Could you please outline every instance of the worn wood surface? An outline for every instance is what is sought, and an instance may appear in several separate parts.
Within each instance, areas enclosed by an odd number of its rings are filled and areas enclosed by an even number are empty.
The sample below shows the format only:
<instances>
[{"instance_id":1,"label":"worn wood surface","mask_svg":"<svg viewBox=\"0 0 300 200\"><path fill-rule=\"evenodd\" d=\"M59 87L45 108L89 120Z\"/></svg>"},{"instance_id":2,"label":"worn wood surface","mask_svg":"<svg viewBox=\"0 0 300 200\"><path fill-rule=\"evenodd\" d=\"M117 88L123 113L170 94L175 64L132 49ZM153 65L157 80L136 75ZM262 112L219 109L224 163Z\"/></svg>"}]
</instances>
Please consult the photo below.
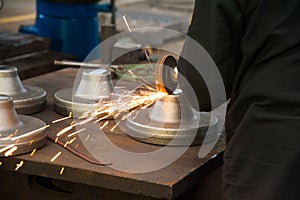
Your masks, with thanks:
<instances>
[{"instance_id":1,"label":"worn wood surface","mask_svg":"<svg viewBox=\"0 0 300 200\"><path fill-rule=\"evenodd\" d=\"M180 158L170 165L162 169L153 172L136 174L119 171L114 169L109 166L100 166L91 164L77 157L56 144L49 141L47 145L39 150L32 156L28 154L6 158L0 158L1 165L0 169L14 171L17 163L23 160L25 164L17 171L21 173L29 174L66 181L113 190L117 190L122 192L161 199L173 199L179 196L200 182L207 175L222 165L222 153L224 149L224 143L221 138L211 153L201 160L198 156L200 146L194 146L189 148ZM47 130L47 134L55 134L71 122L70 120L55 124L51 124L52 121L62 117L54 112L53 100L53 96L56 91L73 86L75 76L77 70L73 68L68 68L33 78L23 81L23 83L38 86L43 88L47 91L48 103L46 111L32 115L51 125ZM114 132L107 131L108 138L116 145L126 150L136 152L146 152L157 151L160 147L139 142L134 140L118 128ZM78 140L78 150L90 156L88 152ZM61 156L57 158L54 162L49 161L57 152L62 152ZM109 126L113 125L114 121L110 120ZM64 168L63 174L59 174L63 166Z\"/></svg>"}]
</instances>

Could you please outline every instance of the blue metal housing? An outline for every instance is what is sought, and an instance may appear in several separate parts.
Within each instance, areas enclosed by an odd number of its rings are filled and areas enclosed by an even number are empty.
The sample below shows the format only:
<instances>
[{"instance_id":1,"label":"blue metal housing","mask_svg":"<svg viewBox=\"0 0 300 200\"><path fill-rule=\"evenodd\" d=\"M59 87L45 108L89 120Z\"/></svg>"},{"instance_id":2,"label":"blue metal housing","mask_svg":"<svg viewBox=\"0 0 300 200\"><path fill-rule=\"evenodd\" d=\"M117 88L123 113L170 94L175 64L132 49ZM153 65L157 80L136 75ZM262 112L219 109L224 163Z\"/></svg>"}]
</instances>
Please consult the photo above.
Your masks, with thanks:
<instances>
[{"instance_id":1,"label":"blue metal housing","mask_svg":"<svg viewBox=\"0 0 300 200\"><path fill-rule=\"evenodd\" d=\"M39 36L51 38L50 49L52 50L75 54L79 60L83 60L88 53L97 45L99 44L98 21L98 12L111 12L111 8L110 4L99 4L98 2L84 3L69 3L45 0L37 0L36 5L36 10L37 14L36 18L35 25L21 26L19 30L20 32L38 35Z\"/></svg>"}]
</instances>

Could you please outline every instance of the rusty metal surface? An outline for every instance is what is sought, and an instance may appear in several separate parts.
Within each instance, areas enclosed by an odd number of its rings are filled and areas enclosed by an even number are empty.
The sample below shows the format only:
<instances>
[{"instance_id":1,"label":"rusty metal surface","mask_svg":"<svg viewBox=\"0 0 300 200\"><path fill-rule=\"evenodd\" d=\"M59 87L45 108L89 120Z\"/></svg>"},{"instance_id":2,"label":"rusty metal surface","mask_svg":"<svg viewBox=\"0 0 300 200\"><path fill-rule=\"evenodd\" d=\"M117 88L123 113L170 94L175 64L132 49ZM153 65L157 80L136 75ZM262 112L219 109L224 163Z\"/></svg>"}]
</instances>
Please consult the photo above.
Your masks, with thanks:
<instances>
[{"instance_id":1,"label":"rusty metal surface","mask_svg":"<svg viewBox=\"0 0 300 200\"><path fill-rule=\"evenodd\" d=\"M91 164L75 156L56 144L50 142L43 148L37 151L33 157L28 154L1 159L2 164L0 168L13 171L17 163L23 160L25 165L17 171L24 173L62 180L124 192L144 196L162 199L172 199L177 197L199 182L206 175L222 164L222 157L220 153L224 150L224 142L222 137L211 153L206 157L202 159L198 159L199 146L190 147L180 158L172 164L160 170L148 173L140 174L135 174L117 171L107 166L99 166ZM47 109L42 112L32 115L50 124L54 120L63 117L55 113L53 103L53 96L56 91L65 88L72 87L76 73L76 69L69 68L58 71L23 81L24 83L45 88L48 94L48 102ZM134 152L145 152L154 151L160 148L159 146L151 145L139 142L134 140L124 133L121 129L117 128L113 132L107 131L108 138L116 145L126 150ZM63 121L57 125L53 125L45 131L49 134L55 134L72 121ZM49 161L58 152L62 152L61 156L53 162ZM79 143L78 149L83 153L88 154L87 150ZM115 122L110 120L108 127L112 127ZM64 173L60 175L61 167L64 167Z\"/></svg>"}]
</instances>

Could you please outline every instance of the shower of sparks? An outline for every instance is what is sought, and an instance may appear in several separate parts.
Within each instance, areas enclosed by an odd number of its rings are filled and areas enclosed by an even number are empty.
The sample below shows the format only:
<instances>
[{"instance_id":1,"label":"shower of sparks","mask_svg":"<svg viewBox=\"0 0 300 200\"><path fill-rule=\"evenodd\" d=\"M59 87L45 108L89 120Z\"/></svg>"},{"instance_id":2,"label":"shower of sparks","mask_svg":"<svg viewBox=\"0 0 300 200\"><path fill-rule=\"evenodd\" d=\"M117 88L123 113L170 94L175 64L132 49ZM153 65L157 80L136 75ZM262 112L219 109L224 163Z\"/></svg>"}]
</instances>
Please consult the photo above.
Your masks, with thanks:
<instances>
[{"instance_id":1,"label":"shower of sparks","mask_svg":"<svg viewBox=\"0 0 300 200\"><path fill-rule=\"evenodd\" d=\"M154 69L150 60L150 58L148 54L147 50L144 50L145 55L149 64L151 67L151 69Z\"/></svg>"},{"instance_id":2,"label":"shower of sparks","mask_svg":"<svg viewBox=\"0 0 300 200\"><path fill-rule=\"evenodd\" d=\"M19 147L15 146L13 147L7 151L4 155L6 156L4 157L7 157L13 154L18 148Z\"/></svg>"},{"instance_id":3,"label":"shower of sparks","mask_svg":"<svg viewBox=\"0 0 300 200\"><path fill-rule=\"evenodd\" d=\"M30 155L32 157L35 153L37 149L33 149L33 150Z\"/></svg>"},{"instance_id":4,"label":"shower of sparks","mask_svg":"<svg viewBox=\"0 0 300 200\"><path fill-rule=\"evenodd\" d=\"M121 121L118 121L110 130L112 133L117 126L118 126Z\"/></svg>"},{"instance_id":5,"label":"shower of sparks","mask_svg":"<svg viewBox=\"0 0 300 200\"><path fill-rule=\"evenodd\" d=\"M15 136L16 136L19 131L20 130L16 129L15 132L7 136L6 138L11 138Z\"/></svg>"},{"instance_id":6,"label":"shower of sparks","mask_svg":"<svg viewBox=\"0 0 300 200\"><path fill-rule=\"evenodd\" d=\"M72 129L74 129L72 128L76 125L74 123L73 125L63 128L62 130L58 132L56 136L58 137L62 135Z\"/></svg>"},{"instance_id":7,"label":"shower of sparks","mask_svg":"<svg viewBox=\"0 0 300 200\"><path fill-rule=\"evenodd\" d=\"M6 146L0 149L0 153L7 151L7 150L12 148L16 145L12 144L7 146Z\"/></svg>"},{"instance_id":8,"label":"shower of sparks","mask_svg":"<svg viewBox=\"0 0 300 200\"><path fill-rule=\"evenodd\" d=\"M50 125L46 125L42 127L34 130L26 133L24 134L21 135L30 135L37 132L42 131L47 128L51 126ZM12 141L16 140L18 138L13 138Z\"/></svg>"},{"instance_id":9,"label":"shower of sparks","mask_svg":"<svg viewBox=\"0 0 300 200\"><path fill-rule=\"evenodd\" d=\"M16 164L16 166L15 171L16 171L23 166L24 162L25 161L20 161L20 163Z\"/></svg>"},{"instance_id":10,"label":"shower of sparks","mask_svg":"<svg viewBox=\"0 0 300 200\"><path fill-rule=\"evenodd\" d=\"M68 140L68 144L72 144L77 138L75 137L69 141Z\"/></svg>"},{"instance_id":11,"label":"shower of sparks","mask_svg":"<svg viewBox=\"0 0 300 200\"><path fill-rule=\"evenodd\" d=\"M107 120L106 122L98 128L102 129L106 126L107 126L109 122Z\"/></svg>"},{"instance_id":12,"label":"shower of sparks","mask_svg":"<svg viewBox=\"0 0 300 200\"><path fill-rule=\"evenodd\" d=\"M57 136L55 139L55 143L57 143L59 138Z\"/></svg>"},{"instance_id":13,"label":"shower of sparks","mask_svg":"<svg viewBox=\"0 0 300 200\"><path fill-rule=\"evenodd\" d=\"M63 147L67 147L68 143L68 141L66 141Z\"/></svg>"},{"instance_id":14,"label":"shower of sparks","mask_svg":"<svg viewBox=\"0 0 300 200\"><path fill-rule=\"evenodd\" d=\"M72 111L71 113L70 111L69 116L65 117L52 121L52 124L60 122L68 119L72 118Z\"/></svg>"},{"instance_id":15,"label":"shower of sparks","mask_svg":"<svg viewBox=\"0 0 300 200\"><path fill-rule=\"evenodd\" d=\"M88 134L85 139L85 143L90 137L90 134Z\"/></svg>"},{"instance_id":16,"label":"shower of sparks","mask_svg":"<svg viewBox=\"0 0 300 200\"><path fill-rule=\"evenodd\" d=\"M104 120L114 117L114 118L121 117L121 120L125 120L131 115L134 110L144 109L152 105L157 100L162 98L168 94L161 92L150 86L146 85L142 85L139 90L132 90L125 94L113 94L116 96L116 100L107 101L99 103L99 108L94 110L83 113L85 119L81 121L64 128L58 132L56 136L58 137L64 134L72 129L76 126L84 125L90 122L97 123ZM103 125L99 125L99 128L102 129L109 124L107 120ZM69 134L68 137L74 136L75 134L80 132L85 129L80 130ZM115 126L111 128L111 132L119 125L120 121L115 124ZM88 140L89 136L88 134L85 140Z\"/></svg>"},{"instance_id":17,"label":"shower of sparks","mask_svg":"<svg viewBox=\"0 0 300 200\"><path fill-rule=\"evenodd\" d=\"M86 130L86 128L82 128L84 129L81 129L72 133L71 133L66 137L71 137L85 130Z\"/></svg>"},{"instance_id":18,"label":"shower of sparks","mask_svg":"<svg viewBox=\"0 0 300 200\"><path fill-rule=\"evenodd\" d=\"M53 162L63 153L59 152L51 159L51 162Z\"/></svg>"},{"instance_id":19,"label":"shower of sparks","mask_svg":"<svg viewBox=\"0 0 300 200\"><path fill-rule=\"evenodd\" d=\"M127 28L129 32L132 32L130 27L127 21L126 16L127 15L123 15L123 17L122 17Z\"/></svg>"},{"instance_id":20,"label":"shower of sparks","mask_svg":"<svg viewBox=\"0 0 300 200\"><path fill-rule=\"evenodd\" d=\"M64 171L64 167L62 167L59 174L62 175Z\"/></svg>"}]
</instances>

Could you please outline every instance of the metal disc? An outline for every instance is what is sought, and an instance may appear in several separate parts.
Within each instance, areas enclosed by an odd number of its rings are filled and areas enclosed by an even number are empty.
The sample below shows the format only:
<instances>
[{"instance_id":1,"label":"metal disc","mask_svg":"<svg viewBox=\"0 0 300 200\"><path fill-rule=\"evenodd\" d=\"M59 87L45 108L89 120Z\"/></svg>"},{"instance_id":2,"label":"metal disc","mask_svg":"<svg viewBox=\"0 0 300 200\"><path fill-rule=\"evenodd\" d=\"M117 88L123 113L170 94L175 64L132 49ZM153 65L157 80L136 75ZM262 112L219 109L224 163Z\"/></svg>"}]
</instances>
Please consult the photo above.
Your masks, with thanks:
<instances>
[{"instance_id":1,"label":"metal disc","mask_svg":"<svg viewBox=\"0 0 300 200\"><path fill-rule=\"evenodd\" d=\"M42 130L41 128L46 125L43 121L36 118L30 117L31 116L18 115L19 120L23 122L13 129L2 131L1 130L0 143L0 149L1 149L10 145L13 145L17 147L17 150L13 152L13 155L21 154L30 152L34 149L40 148L46 144L47 138L43 128ZM4 152L0 152L0 156L4 156Z\"/></svg>"},{"instance_id":2,"label":"metal disc","mask_svg":"<svg viewBox=\"0 0 300 200\"><path fill-rule=\"evenodd\" d=\"M137 140L147 143L161 145L168 145L172 140L172 145L177 146L181 146L190 145L191 137L195 137L192 143L192 145L202 144L206 135L211 137L206 141L211 141L217 138L218 130L218 120L215 116L208 113L201 112L196 114L199 120L200 117L200 123L191 122L186 122L181 124L177 123L162 123L153 121L149 117L149 109L143 109L145 110L134 111L135 113L131 114L127 119L126 123L127 129L127 134Z\"/></svg>"},{"instance_id":3,"label":"metal disc","mask_svg":"<svg viewBox=\"0 0 300 200\"><path fill-rule=\"evenodd\" d=\"M39 112L45 109L47 104L46 93L47 92L43 89L38 87L32 86L24 85L24 87L27 91L24 93L16 95L11 96L13 99L14 106L16 110L19 114L31 114Z\"/></svg>"},{"instance_id":4,"label":"metal disc","mask_svg":"<svg viewBox=\"0 0 300 200\"><path fill-rule=\"evenodd\" d=\"M75 119L76 118L83 116L81 115L89 111L95 111L95 110L100 108L102 104L96 103L97 102L91 100L89 101L85 100L77 102L73 100L73 89L71 88L66 88L68 89L63 89L55 93L54 98L54 103L55 111L59 114L66 116L68 116L72 111L72 115ZM107 115L107 113L103 113L103 115L99 115L98 117L103 117L101 116ZM106 118L110 120L111 117Z\"/></svg>"},{"instance_id":5,"label":"metal disc","mask_svg":"<svg viewBox=\"0 0 300 200\"><path fill-rule=\"evenodd\" d=\"M169 93L167 94L172 94L175 89L176 89L177 85L177 74L176 69L177 71L176 65L177 67L177 62L175 58L174 57L170 55L166 55L159 59L159 60L156 67L155 72L156 87L159 91Z\"/></svg>"}]
</instances>

